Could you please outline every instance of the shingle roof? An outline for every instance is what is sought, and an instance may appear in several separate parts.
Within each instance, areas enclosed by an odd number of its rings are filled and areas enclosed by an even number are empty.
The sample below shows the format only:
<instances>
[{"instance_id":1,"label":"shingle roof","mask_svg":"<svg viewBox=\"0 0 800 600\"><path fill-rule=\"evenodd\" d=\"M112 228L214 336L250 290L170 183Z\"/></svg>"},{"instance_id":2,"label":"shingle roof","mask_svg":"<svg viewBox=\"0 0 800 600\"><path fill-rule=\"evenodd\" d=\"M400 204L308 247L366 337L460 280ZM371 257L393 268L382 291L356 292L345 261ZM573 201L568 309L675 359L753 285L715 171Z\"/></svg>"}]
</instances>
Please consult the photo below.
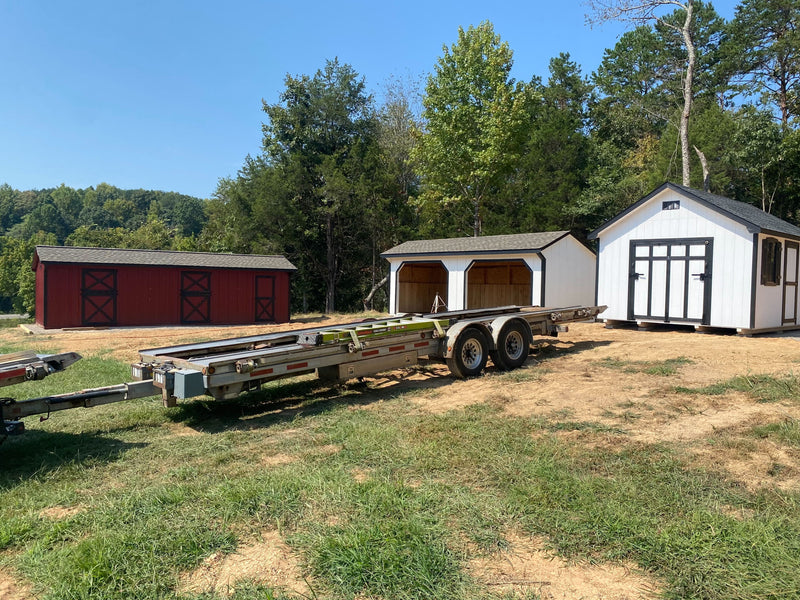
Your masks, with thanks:
<instances>
[{"instance_id":1,"label":"shingle roof","mask_svg":"<svg viewBox=\"0 0 800 600\"><path fill-rule=\"evenodd\" d=\"M278 255L256 255L224 254L197 252L167 251L128 249L45 246L36 246L36 255L41 263L101 264L151 266L172 266L198 268L262 269L292 271L297 269L285 257Z\"/></svg>"},{"instance_id":2,"label":"shingle roof","mask_svg":"<svg viewBox=\"0 0 800 600\"><path fill-rule=\"evenodd\" d=\"M381 254L384 258L413 255L460 254L485 254L524 251L538 252L570 233L566 231L546 232L502 235L475 237L466 237L443 239L408 241L392 248Z\"/></svg>"},{"instance_id":3,"label":"shingle roof","mask_svg":"<svg viewBox=\"0 0 800 600\"><path fill-rule=\"evenodd\" d=\"M620 213L597 229L588 235L589 239L595 239L601 231L619 220L661 192L665 189L671 189L700 202L722 214L734 220L745 224L752 233L774 233L793 238L800 238L800 228L792 224L766 212L750 204L680 185L668 182L658 188Z\"/></svg>"}]
</instances>

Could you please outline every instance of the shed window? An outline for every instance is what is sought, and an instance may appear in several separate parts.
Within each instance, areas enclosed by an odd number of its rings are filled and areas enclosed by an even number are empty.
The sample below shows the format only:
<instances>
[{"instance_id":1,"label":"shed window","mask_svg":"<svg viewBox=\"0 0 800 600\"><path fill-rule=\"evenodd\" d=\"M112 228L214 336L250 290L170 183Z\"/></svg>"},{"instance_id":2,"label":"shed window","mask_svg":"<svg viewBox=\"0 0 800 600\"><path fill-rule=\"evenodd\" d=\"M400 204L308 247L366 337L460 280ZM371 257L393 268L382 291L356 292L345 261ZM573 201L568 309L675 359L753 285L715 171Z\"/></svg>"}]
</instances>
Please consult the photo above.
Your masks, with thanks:
<instances>
[{"instance_id":1,"label":"shed window","mask_svg":"<svg viewBox=\"0 0 800 600\"><path fill-rule=\"evenodd\" d=\"M762 242L761 284L767 286L779 285L781 278L781 250L782 246L781 242L774 238L765 238Z\"/></svg>"},{"instance_id":2,"label":"shed window","mask_svg":"<svg viewBox=\"0 0 800 600\"><path fill-rule=\"evenodd\" d=\"M680 201L676 200L671 201L666 201L662 202L662 210L666 211L667 210L676 210L680 209Z\"/></svg>"}]
</instances>

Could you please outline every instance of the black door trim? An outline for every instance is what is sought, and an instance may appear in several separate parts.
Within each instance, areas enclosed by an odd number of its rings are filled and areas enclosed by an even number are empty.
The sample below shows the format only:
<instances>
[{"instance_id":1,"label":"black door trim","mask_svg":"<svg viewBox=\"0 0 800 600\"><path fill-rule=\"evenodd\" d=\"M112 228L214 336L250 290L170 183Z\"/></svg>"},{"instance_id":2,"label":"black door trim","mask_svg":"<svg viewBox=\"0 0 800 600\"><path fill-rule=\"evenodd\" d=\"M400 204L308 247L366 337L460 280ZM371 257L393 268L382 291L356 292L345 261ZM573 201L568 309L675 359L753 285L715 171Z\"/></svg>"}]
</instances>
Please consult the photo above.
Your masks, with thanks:
<instances>
[{"instance_id":1,"label":"black door trim","mask_svg":"<svg viewBox=\"0 0 800 600\"><path fill-rule=\"evenodd\" d=\"M662 239L629 240L628 320L633 321L641 319L656 320L667 323L676 321L709 325L711 313L711 285L713 258L713 238L670 238ZM704 271L700 276L704 283L703 294L703 313L700 319L688 317L689 261L704 259ZM677 261L684 261L683 314L677 316L669 314L671 283L671 264ZM664 316L653 316L652 304L653 292L652 285L653 263L665 261L666 272L665 276L666 282ZM647 261L647 314L634 314L635 289L635 283L641 274L636 272L636 262ZM705 246L704 257L690 256L690 246L701 245ZM685 246L684 256L672 256L672 246ZM666 253L662 256L653 256L653 247L666 246ZM636 251L640 246L649 248L647 256L637 256Z\"/></svg>"}]
</instances>

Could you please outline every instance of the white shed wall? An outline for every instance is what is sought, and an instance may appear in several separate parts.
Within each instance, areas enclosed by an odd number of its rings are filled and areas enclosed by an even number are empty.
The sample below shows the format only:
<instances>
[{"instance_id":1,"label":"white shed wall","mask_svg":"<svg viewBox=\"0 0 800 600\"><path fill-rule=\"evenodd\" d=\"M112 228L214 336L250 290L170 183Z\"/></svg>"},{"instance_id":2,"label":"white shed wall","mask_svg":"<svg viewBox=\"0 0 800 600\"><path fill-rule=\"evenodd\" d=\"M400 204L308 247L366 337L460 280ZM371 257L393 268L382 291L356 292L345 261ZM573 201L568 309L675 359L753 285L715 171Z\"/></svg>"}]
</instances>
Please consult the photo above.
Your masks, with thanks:
<instances>
[{"instance_id":1,"label":"white shed wall","mask_svg":"<svg viewBox=\"0 0 800 600\"><path fill-rule=\"evenodd\" d=\"M571 236L566 236L542 252L546 260L545 305L553 307L562 307L580 305L594 305L596 271L595 254ZM540 287L534 289L537 296L540 292ZM541 300L534 303L541 304Z\"/></svg>"},{"instance_id":2,"label":"white shed wall","mask_svg":"<svg viewBox=\"0 0 800 600\"><path fill-rule=\"evenodd\" d=\"M599 239L597 303L609 305L602 317L607 320L627 320L628 308L629 258L630 241L693 238L713 238L712 289L710 319L710 326L729 328L750 328L753 234L749 233L746 227L695 201L667 188L656 196L600 233ZM662 210L662 202L675 199L680 202L679 210Z\"/></svg>"},{"instance_id":3,"label":"white shed wall","mask_svg":"<svg viewBox=\"0 0 800 600\"><path fill-rule=\"evenodd\" d=\"M787 239L772 235L758 234L758 245L759 259L756 266L756 280L755 329L767 329L792 325L783 323L783 298L785 278L786 243ZM781 242L781 284L772 286L761 285L761 261L762 241L769 237L774 238ZM794 302L795 306L794 311L789 309L789 314L798 315L797 309L800 302L800 297ZM794 298L787 298L787 303L791 303Z\"/></svg>"}]
</instances>

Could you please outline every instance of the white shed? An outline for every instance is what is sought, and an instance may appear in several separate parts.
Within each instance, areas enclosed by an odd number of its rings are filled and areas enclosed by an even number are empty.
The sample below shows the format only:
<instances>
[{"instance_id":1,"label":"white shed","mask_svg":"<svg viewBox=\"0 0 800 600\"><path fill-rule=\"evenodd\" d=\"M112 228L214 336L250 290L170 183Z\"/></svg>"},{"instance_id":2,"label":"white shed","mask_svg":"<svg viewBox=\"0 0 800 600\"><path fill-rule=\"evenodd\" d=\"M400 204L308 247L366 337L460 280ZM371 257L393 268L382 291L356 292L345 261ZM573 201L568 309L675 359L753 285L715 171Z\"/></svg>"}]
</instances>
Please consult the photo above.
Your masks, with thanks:
<instances>
[{"instance_id":1,"label":"white shed","mask_svg":"<svg viewBox=\"0 0 800 600\"><path fill-rule=\"evenodd\" d=\"M591 304L594 296L595 278L595 257L593 252L567 231L411 241L399 245L381 254L390 262L390 313L431 312L436 295L443 300L449 310L457 310L512 305L533 305L557 307Z\"/></svg>"},{"instance_id":2,"label":"white shed","mask_svg":"<svg viewBox=\"0 0 800 600\"><path fill-rule=\"evenodd\" d=\"M798 328L798 256L800 228L746 203L667 182L591 233L589 239L598 239L596 303L609 306L601 317L607 322L621 321L687 324L697 327L732 328L744 334L760 331Z\"/></svg>"}]
</instances>

